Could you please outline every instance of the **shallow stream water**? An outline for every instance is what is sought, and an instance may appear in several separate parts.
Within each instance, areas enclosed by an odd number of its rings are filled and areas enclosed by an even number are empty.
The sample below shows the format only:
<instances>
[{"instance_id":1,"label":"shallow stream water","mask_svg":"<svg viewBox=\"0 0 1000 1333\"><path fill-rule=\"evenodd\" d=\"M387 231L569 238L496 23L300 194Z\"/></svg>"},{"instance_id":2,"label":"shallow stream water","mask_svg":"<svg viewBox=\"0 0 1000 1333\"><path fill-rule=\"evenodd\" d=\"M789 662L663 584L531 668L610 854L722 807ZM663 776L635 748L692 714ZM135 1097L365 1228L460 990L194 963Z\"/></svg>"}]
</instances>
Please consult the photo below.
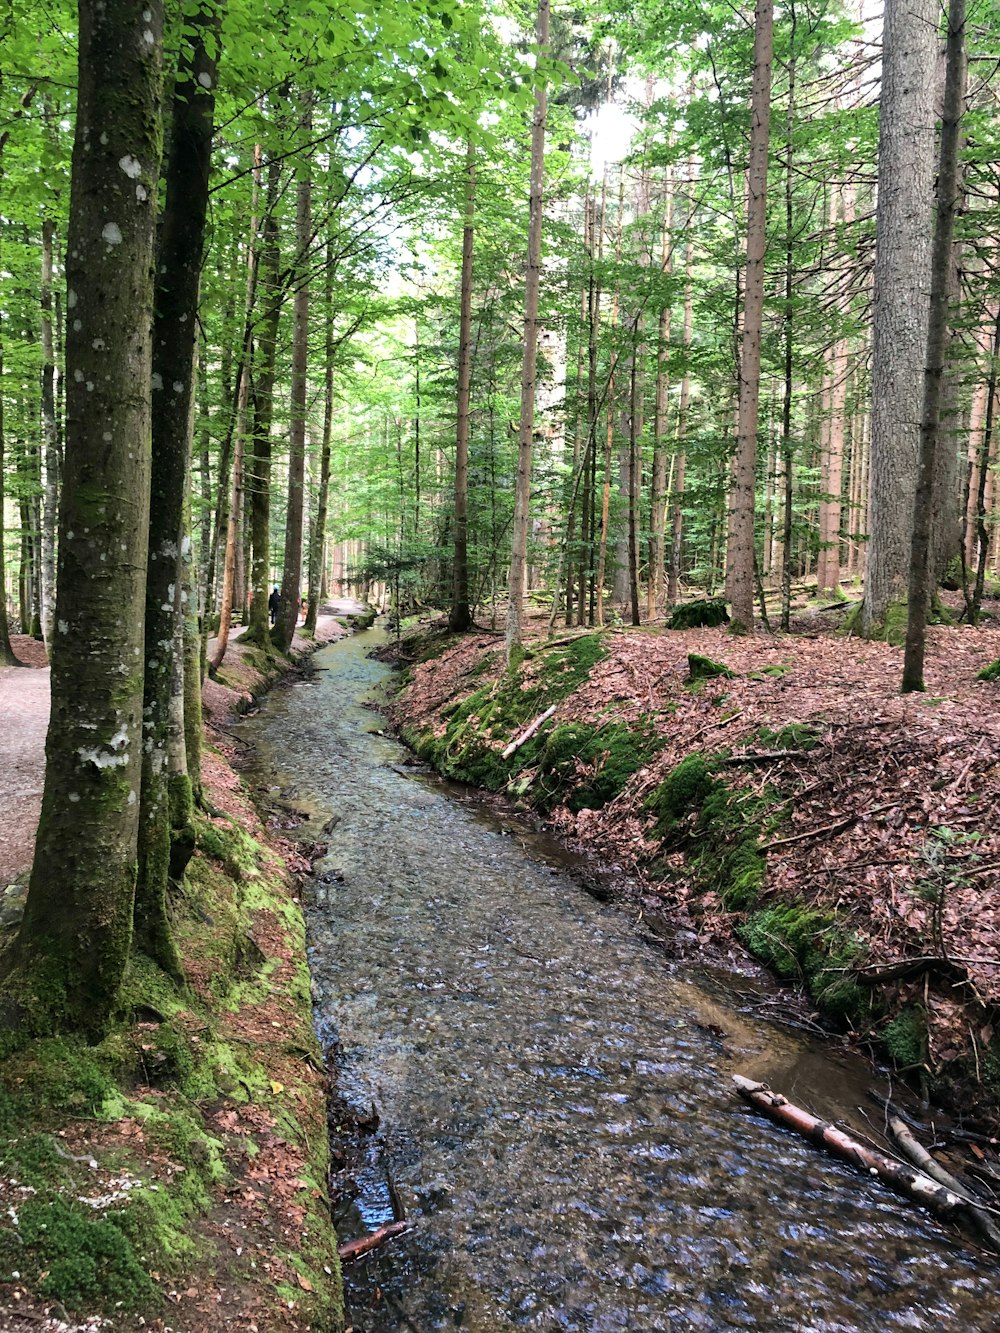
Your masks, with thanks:
<instances>
[{"instance_id":1,"label":"shallow stream water","mask_svg":"<svg viewBox=\"0 0 1000 1333\"><path fill-rule=\"evenodd\" d=\"M275 791L312 812L306 834L329 843L312 886L308 920L318 1028L336 1057L343 1094L361 1111L376 1106L381 1121L360 1174L361 1195L340 1223L343 1239L392 1220L394 1189L414 1229L345 1269L353 1333L464 1328L479 1333L510 1329L654 1332L658 1330L1000 1330L1000 1275L913 1206L757 1115L732 1091L732 1073L761 1078L823 1117L857 1123L872 1076L865 1065L807 1037L745 1016L729 979L670 964L629 913L588 896L557 846L487 812L473 797L405 766L406 753L367 704L389 680L392 670L367 655L385 636L371 630L319 651L312 679L272 693L260 713L243 726Z\"/></svg>"}]
</instances>

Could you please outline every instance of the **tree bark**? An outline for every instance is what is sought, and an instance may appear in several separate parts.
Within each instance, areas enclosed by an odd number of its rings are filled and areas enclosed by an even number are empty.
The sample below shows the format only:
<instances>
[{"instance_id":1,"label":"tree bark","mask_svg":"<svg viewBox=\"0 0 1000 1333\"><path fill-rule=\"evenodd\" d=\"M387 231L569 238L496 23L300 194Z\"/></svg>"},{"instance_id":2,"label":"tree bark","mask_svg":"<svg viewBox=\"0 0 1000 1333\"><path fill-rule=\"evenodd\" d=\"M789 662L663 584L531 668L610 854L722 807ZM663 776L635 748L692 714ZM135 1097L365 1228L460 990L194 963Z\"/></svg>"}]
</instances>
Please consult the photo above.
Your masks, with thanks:
<instances>
[{"instance_id":1,"label":"tree bark","mask_svg":"<svg viewBox=\"0 0 1000 1333\"><path fill-rule=\"evenodd\" d=\"M873 322L869 537L861 629L865 637L883 636L890 607L905 598L918 464L922 382L927 335L934 181L935 76L939 9L934 0L887 0L884 17Z\"/></svg>"},{"instance_id":2,"label":"tree bark","mask_svg":"<svg viewBox=\"0 0 1000 1333\"><path fill-rule=\"evenodd\" d=\"M300 607L304 514L309 314L310 298L308 268L308 253L312 235L311 170L308 160L302 167L296 196L296 240L298 269L293 311L293 333L287 499L283 575L280 604L273 637L278 647L287 654L291 646ZM312 123L308 109L303 123L308 136Z\"/></svg>"},{"instance_id":3,"label":"tree bark","mask_svg":"<svg viewBox=\"0 0 1000 1333\"><path fill-rule=\"evenodd\" d=\"M320 473L315 524L310 533L308 593L308 605L305 629L314 634L316 627L319 603L326 595L323 557L327 526L331 463L332 426L334 402L334 304L333 279L334 269L332 242L328 239L324 290L325 324L324 347L324 410L320 456Z\"/></svg>"},{"instance_id":4,"label":"tree bark","mask_svg":"<svg viewBox=\"0 0 1000 1333\"><path fill-rule=\"evenodd\" d=\"M126 0L81 0L79 7L79 84L67 251L67 429L51 683L52 700L41 814L26 907L5 985L5 1017L41 1029L61 1027L101 1034L124 976L131 945L142 741L143 640L150 473L150 405L155 213L161 144L162 10L157 0L148 0L142 11Z\"/></svg>"},{"instance_id":5,"label":"tree bark","mask_svg":"<svg viewBox=\"0 0 1000 1333\"><path fill-rule=\"evenodd\" d=\"M54 625L55 581L55 555L60 463L55 403L56 366L53 333L53 309L52 276L54 225L52 219L46 215L42 224L41 279L41 339L42 359L41 382L41 409L44 456L44 477L43 516L41 539L42 558L41 581L41 617L43 638L47 649L51 653Z\"/></svg>"},{"instance_id":6,"label":"tree bark","mask_svg":"<svg viewBox=\"0 0 1000 1333\"><path fill-rule=\"evenodd\" d=\"M543 78L536 85L531 142L531 171L521 395L517 471L511 559L508 584L508 610L505 634L506 661L511 666L521 650L524 593L529 525L537 356L539 289L540 285L547 85ZM536 49L538 60L548 56L550 0L538 0L536 19Z\"/></svg>"},{"instance_id":7,"label":"tree bark","mask_svg":"<svg viewBox=\"0 0 1000 1333\"><path fill-rule=\"evenodd\" d=\"M958 165L959 133L964 104L965 80L965 0L950 0L949 4L944 105L940 141L936 217L932 257L930 298L920 436L919 468L913 518L907 602L907 619L902 686L903 692L922 691L927 617L931 598L931 541L937 452L940 447L941 393L948 341L952 245L958 201Z\"/></svg>"},{"instance_id":8,"label":"tree bark","mask_svg":"<svg viewBox=\"0 0 1000 1333\"><path fill-rule=\"evenodd\" d=\"M153 332L152 465L145 626L144 734L135 915L135 946L176 977L181 975L180 959L172 939L167 906L168 882L179 880L193 848L191 788L184 761L170 760L171 738L183 740L183 726L172 713L183 671L183 562L189 554L190 538L185 528L194 411L198 300L207 214L220 10L215 4L190 16L173 102L170 147L157 267Z\"/></svg>"},{"instance_id":9,"label":"tree bark","mask_svg":"<svg viewBox=\"0 0 1000 1333\"><path fill-rule=\"evenodd\" d=\"M754 68L751 113L747 253L737 438L730 500L727 551L727 584L732 610L731 633L753 633L754 551L754 526L756 467L756 444L759 394L764 267L766 240L766 209L773 19L773 0L757 0L755 16Z\"/></svg>"},{"instance_id":10,"label":"tree bark","mask_svg":"<svg viewBox=\"0 0 1000 1333\"><path fill-rule=\"evenodd\" d=\"M455 480L454 485L454 567L452 604L449 619L449 628L454 632L465 632L473 625L469 599L468 534L468 453L470 420L472 300L476 171L475 147L470 137L466 152L466 183L460 292L459 353L457 399Z\"/></svg>"}]
</instances>

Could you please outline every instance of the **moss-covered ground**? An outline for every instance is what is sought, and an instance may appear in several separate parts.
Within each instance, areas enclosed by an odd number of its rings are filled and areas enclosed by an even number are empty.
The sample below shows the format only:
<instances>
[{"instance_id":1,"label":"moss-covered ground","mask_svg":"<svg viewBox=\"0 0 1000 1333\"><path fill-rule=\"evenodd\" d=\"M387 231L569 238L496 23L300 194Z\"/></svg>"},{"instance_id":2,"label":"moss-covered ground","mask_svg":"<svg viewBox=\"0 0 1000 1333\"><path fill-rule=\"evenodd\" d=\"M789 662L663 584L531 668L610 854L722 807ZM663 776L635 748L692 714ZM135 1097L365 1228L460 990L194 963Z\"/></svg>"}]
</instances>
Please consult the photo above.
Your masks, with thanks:
<instances>
[{"instance_id":1,"label":"moss-covered ground","mask_svg":"<svg viewBox=\"0 0 1000 1333\"><path fill-rule=\"evenodd\" d=\"M30 1327L53 1310L61 1317L104 1316L108 1328L169 1327L190 1333L255 1326L261 1330L340 1330L344 1325L338 1261L327 1201L326 1084L312 1022L303 922L290 877L223 758L209 750L204 759L210 814L195 816L196 850L170 906L186 980L182 987L142 956L134 956L111 1029L97 1046L65 1035L8 1047L0 1055L0 1327Z\"/></svg>"}]
</instances>

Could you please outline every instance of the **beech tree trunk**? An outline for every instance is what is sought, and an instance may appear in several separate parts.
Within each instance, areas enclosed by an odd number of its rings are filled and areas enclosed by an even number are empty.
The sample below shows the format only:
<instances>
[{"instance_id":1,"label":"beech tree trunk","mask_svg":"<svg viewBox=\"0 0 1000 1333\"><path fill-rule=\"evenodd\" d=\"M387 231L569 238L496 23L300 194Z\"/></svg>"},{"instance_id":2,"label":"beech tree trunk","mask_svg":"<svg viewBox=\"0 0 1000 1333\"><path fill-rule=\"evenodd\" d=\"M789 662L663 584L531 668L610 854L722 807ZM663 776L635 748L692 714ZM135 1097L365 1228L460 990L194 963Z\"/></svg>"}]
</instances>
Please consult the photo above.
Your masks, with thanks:
<instances>
[{"instance_id":1,"label":"beech tree trunk","mask_svg":"<svg viewBox=\"0 0 1000 1333\"><path fill-rule=\"evenodd\" d=\"M931 215L934 192L935 76L939 7L933 0L886 0L884 15L874 287L870 466L869 537L861 629L868 638L884 635L889 608L905 599L918 464L923 372L927 341L932 235Z\"/></svg>"},{"instance_id":2,"label":"beech tree trunk","mask_svg":"<svg viewBox=\"0 0 1000 1333\"><path fill-rule=\"evenodd\" d=\"M40 293L42 366L41 377L41 411L44 454L44 485L42 530L41 611L42 633L47 650L51 653L54 624L56 531L60 464L55 402L56 365L53 334L53 309L52 276L54 224L47 215L42 222L41 287Z\"/></svg>"},{"instance_id":3,"label":"beech tree trunk","mask_svg":"<svg viewBox=\"0 0 1000 1333\"><path fill-rule=\"evenodd\" d=\"M755 15L754 69L751 105L751 129L748 177L748 234L737 438L730 497L726 568L729 599L732 607L731 632L751 634L753 630L755 483L764 269L766 238L766 207L773 20L773 0L757 0Z\"/></svg>"},{"instance_id":4,"label":"beech tree trunk","mask_svg":"<svg viewBox=\"0 0 1000 1333\"><path fill-rule=\"evenodd\" d=\"M190 536L185 530L194 407L198 300L207 211L220 12L214 4L191 16L173 100L170 148L157 268L153 333L152 466L145 624L144 734L135 915L135 945L166 970L179 977L182 969L171 933L167 909L167 884L180 879L193 849L192 794L185 761L176 750L183 741L183 726L172 713L172 701L183 695L184 558L190 555Z\"/></svg>"},{"instance_id":5,"label":"beech tree trunk","mask_svg":"<svg viewBox=\"0 0 1000 1333\"><path fill-rule=\"evenodd\" d=\"M79 7L79 83L67 251L67 429L51 683L52 700L42 806L26 908L4 985L4 1017L39 1030L60 1026L99 1036L115 1001L128 961L132 932L142 736L145 580L148 538L151 362L155 216L161 145L162 10L158 0L147 0L142 10L127 0L81 0Z\"/></svg>"},{"instance_id":6,"label":"beech tree trunk","mask_svg":"<svg viewBox=\"0 0 1000 1333\"><path fill-rule=\"evenodd\" d=\"M539 289L540 285L543 208L544 153L548 87L543 79L536 85L531 142L531 170L521 396L517 471L511 559L508 584L508 610L505 635L506 658L509 667L519 653L522 643L523 604L528 542L537 357ZM536 49L539 59L548 56L550 0L538 0L536 19Z\"/></svg>"},{"instance_id":7,"label":"beech tree trunk","mask_svg":"<svg viewBox=\"0 0 1000 1333\"><path fill-rule=\"evenodd\" d=\"M11 644L7 611L4 528L4 497L3 472L5 443L4 434L4 399L0 391L0 666L11 666L18 665L18 660L15 655ZM4 362L2 337L0 340L0 384L2 384Z\"/></svg>"}]
</instances>

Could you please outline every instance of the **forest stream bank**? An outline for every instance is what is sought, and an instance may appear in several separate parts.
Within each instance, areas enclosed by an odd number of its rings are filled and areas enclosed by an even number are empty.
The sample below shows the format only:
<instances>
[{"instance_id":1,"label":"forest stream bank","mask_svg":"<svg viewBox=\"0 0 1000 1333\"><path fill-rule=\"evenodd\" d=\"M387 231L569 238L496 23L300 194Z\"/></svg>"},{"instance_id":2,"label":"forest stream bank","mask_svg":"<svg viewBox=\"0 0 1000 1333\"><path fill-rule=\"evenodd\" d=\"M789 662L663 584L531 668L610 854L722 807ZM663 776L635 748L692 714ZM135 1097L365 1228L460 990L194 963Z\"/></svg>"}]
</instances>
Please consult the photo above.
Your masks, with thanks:
<instances>
[{"instance_id":1,"label":"forest stream bank","mask_svg":"<svg viewBox=\"0 0 1000 1333\"><path fill-rule=\"evenodd\" d=\"M1000 683L977 676L1000 656L1000 630L935 626L929 632L927 694L899 695L900 649L832 633L821 613L799 634L735 639L723 629L562 631L550 638L536 620L521 673L513 680L503 673L502 639L492 632L456 637L419 628L401 654L409 673L390 710L407 744L445 776L501 794L537 817L568 846L617 868L621 890L678 957L718 959L740 969L746 950L809 998L813 1020L867 1047L954 1108L996 1126L1000 1099Z\"/></svg>"},{"instance_id":2,"label":"forest stream bank","mask_svg":"<svg viewBox=\"0 0 1000 1333\"><path fill-rule=\"evenodd\" d=\"M649 933L648 903L606 903L581 888L582 859L510 807L427 771L388 732L377 710L396 673L380 659L388 636L376 628L318 652L311 675L293 689L277 691L240 727L253 777L271 801L300 814L297 837L314 866L302 881L317 1026L340 1097L332 1106L334 1220L343 1239L364 1238L396 1223L394 1238L344 1268L346 1312L354 1333L525 1328L595 1333L768 1328L777 1332L993 1327L1000 1316L1000 1293L994 1259L883 1186L748 1110L733 1086L733 1074L765 1081L857 1137L880 1140L884 1117L867 1093L881 1082L859 1054L786 1023L768 1022L775 991L765 978L744 976L671 955ZM455 695L458 675L447 676L448 653L475 673L487 635L450 644L414 681ZM592 635L571 662L617 712L621 703L595 673ZM494 689L488 670L463 678L466 688Z\"/></svg>"},{"instance_id":3,"label":"forest stream bank","mask_svg":"<svg viewBox=\"0 0 1000 1333\"><path fill-rule=\"evenodd\" d=\"M198 849L174 898L174 928L188 983L181 991L154 969L133 965L113 1031L96 1047L63 1036L33 1041L0 1059L0 1327L52 1330L141 1328L186 1333L334 1330L343 1327L339 1267L328 1204L327 1081L313 1027L303 919L293 872L307 868L298 851L282 838L280 818L265 823L230 762L244 746L231 733L236 716L265 691L302 678L284 658L265 659L233 641L218 680L205 682L206 746L202 756L203 808L197 819ZM4 849L4 935L9 936L19 919L42 780L48 673L35 651L29 669L0 672L0 693L10 722L3 741L17 757L18 781L0 799L18 802ZM297 662L347 630L332 613L320 617L315 642L297 636L292 651ZM23 661L33 648L17 640ZM362 607L328 607L339 615Z\"/></svg>"}]
</instances>

